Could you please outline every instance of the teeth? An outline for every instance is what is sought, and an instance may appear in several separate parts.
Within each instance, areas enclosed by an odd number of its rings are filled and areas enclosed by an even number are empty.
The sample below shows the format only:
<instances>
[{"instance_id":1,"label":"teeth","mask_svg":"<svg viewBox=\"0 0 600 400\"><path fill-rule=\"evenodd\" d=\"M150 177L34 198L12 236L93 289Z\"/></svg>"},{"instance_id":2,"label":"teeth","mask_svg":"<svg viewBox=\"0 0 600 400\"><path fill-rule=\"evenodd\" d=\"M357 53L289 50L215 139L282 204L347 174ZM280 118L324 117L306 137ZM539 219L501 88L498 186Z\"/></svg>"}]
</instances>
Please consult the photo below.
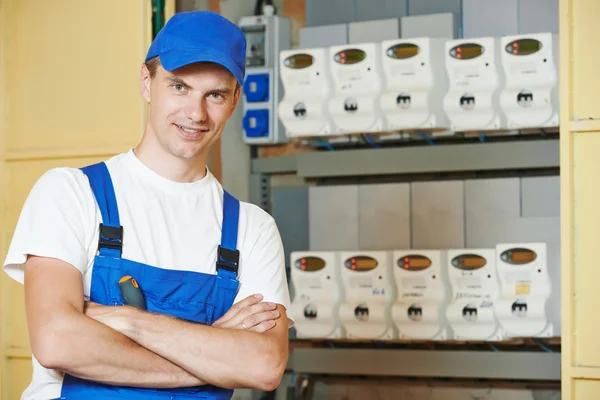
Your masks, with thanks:
<instances>
[{"instance_id":1,"label":"teeth","mask_svg":"<svg viewBox=\"0 0 600 400\"><path fill-rule=\"evenodd\" d=\"M179 126L181 129L188 133L195 134L193 133L198 133L199 131L200 130L196 130L187 128L180 126Z\"/></svg>"}]
</instances>

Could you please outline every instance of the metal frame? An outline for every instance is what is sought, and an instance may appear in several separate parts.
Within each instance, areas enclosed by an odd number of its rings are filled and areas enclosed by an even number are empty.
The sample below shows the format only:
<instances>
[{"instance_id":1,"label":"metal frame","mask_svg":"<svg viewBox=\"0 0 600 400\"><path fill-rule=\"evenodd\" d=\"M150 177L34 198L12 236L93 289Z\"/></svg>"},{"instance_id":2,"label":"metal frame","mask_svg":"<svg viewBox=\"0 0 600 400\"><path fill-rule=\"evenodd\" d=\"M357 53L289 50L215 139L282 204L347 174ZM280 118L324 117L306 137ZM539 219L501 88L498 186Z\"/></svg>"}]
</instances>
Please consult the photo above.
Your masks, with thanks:
<instances>
[{"instance_id":1,"label":"metal frame","mask_svg":"<svg viewBox=\"0 0 600 400\"><path fill-rule=\"evenodd\" d=\"M561 353L531 352L455 351L444 350L432 351L426 350L330 349L319 349L305 348L293 350L288 363L289 370L301 374L367 375L378 376L483 379L491 379L525 381L559 381L561 377Z\"/></svg>"},{"instance_id":2,"label":"metal frame","mask_svg":"<svg viewBox=\"0 0 600 400\"><path fill-rule=\"evenodd\" d=\"M427 173L438 172L481 171L559 168L559 140L536 140L466 144L453 144L433 146L411 146L392 148L348 150L338 151L320 151L302 153L292 156L252 159L252 172L269 174L280 173L295 173L300 177L309 178Z\"/></svg>"},{"instance_id":3,"label":"metal frame","mask_svg":"<svg viewBox=\"0 0 600 400\"><path fill-rule=\"evenodd\" d=\"M267 212L271 210L271 195L270 176L263 174L250 174L249 201L253 204L257 205Z\"/></svg>"}]
</instances>

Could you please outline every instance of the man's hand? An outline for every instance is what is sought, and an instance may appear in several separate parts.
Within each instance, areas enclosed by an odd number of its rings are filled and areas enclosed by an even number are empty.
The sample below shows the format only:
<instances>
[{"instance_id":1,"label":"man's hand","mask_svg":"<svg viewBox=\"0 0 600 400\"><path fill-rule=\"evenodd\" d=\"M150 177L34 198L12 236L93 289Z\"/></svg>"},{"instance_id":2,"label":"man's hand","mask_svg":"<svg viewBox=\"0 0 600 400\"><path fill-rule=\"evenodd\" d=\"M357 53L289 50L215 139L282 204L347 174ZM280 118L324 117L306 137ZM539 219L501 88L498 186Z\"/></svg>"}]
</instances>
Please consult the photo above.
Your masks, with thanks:
<instances>
[{"instance_id":1,"label":"man's hand","mask_svg":"<svg viewBox=\"0 0 600 400\"><path fill-rule=\"evenodd\" d=\"M267 303L259 303L263 296L251 296L236 304L221 318L211 326L182 320L165 315L142 311L130 306L104 306L87 302L85 309L85 315L118 331L144 348L169 361L200 380L204 384L209 384L231 389L248 388L266 391L272 391L278 386L288 359L288 322L285 308L281 305L276 305L276 310L270 310L271 306ZM232 374L232 369L241 373ZM252 360L249 368L247 360Z\"/></svg>"},{"instance_id":2,"label":"man's hand","mask_svg":"<svg viewBox=\"0 0 600 400\"><path fill-rule=\"evenodd\" d=\"M235 304L220 318L211 325L215 327L234 329L248 330L260 333L266 332L275 326L275 320L279 317L279 313L276 309L276 304L268 302L260 303L263 297L259 293L246 298Z\"/></svg>"}]
</instances>

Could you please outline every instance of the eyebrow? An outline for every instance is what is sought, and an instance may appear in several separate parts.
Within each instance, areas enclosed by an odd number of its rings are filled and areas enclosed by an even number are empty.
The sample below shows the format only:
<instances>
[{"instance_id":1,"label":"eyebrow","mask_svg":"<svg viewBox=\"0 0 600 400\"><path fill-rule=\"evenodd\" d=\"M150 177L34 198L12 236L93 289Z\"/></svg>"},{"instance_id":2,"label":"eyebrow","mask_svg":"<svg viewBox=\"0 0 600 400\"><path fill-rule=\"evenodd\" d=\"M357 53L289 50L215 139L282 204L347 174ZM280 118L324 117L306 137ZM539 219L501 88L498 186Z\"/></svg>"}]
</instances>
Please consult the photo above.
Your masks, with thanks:
<instances>
[{"instance_id":1,"label":"eyebrow","mask_svg":"<svg viewBox=\"0 0 600 400\"><path fill-rule=\"evenodd\" d=\"M179 84L184 86L187 88L192 88L188 84L181 79L175 76L170 76L165 78L165 80L172 84Z\"/></svg>"},{"instance_id":2,"label":"eyebrow","mask_svg":"<svg viewBox=\"0 0 600 400\"><path fill-rule=\"evenodd\" d=\"M189 89L193 88L180 78L175 76L170 76L165 78L165 80L169 82L171 84L179 84ZM231 95L234 91L230 88L226 87L221 87L208 91L211 93L215 93L220 94L224 96Z\"/></svg>"},{"instance_id":3,"label":"eyebrow","mask_svg":"<svg viewBox=\"0 0 600 400\"><path fill-rule=\"evenodd\" d=\"M226 88L218 88L210 91L211 93L215 93L223 95L231 95L233 92L233 90L229 88L225 87Z\"/></svg>"}]
</instances>

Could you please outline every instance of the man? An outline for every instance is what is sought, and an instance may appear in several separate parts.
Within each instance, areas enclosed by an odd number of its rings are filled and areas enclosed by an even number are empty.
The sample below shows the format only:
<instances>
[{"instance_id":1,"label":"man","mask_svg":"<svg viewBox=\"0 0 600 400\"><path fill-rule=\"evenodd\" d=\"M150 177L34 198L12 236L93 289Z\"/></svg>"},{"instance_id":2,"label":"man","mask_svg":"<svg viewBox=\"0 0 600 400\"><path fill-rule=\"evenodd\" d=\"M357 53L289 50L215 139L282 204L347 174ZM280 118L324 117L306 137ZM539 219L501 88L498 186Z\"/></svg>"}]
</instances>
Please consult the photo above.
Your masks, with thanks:
<instances>
[{"instance_id":1,"label":"man","mask_svg":"<svg viewBox=\"0 0 600 400\"><path fill-rule=\"evenodd\" d=\"M28 325L34 360L34 378L21 399L174 399L186 398L230 399L234 388L276 389L287 361L288 297L281 240L273 219L259 208L232 198L206 168L207 149L218 139L238 103L245 72L246 41L240 28L212 12L189 12L173 16L153 42L141 71L140 86L142 98L149 104L144 135L137 147L104 162L80 169L58 168L48 171L36 182L23 207L4 266L8 275L24 284ZM120 281L142 291L143 301L140 309L126 305Z\"/></svg>"}]
</instances>

